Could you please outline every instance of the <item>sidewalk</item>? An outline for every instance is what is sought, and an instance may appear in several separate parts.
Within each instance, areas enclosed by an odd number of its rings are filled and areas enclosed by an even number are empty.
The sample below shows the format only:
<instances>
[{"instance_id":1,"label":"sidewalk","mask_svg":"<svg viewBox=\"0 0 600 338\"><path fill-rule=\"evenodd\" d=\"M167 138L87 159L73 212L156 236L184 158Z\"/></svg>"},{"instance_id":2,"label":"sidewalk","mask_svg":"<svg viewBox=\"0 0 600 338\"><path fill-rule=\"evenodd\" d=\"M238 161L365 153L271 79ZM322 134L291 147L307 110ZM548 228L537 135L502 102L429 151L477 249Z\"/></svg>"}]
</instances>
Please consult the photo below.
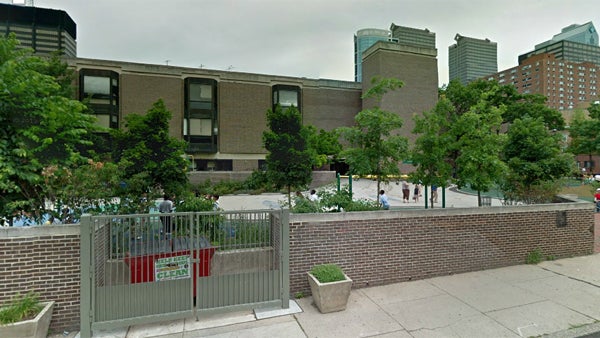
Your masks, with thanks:
<instances>
[{"instance_id":1,"label":"sidewalk","mask_svg":"<svg viewBox=\"0 0 600 338\"><path fill-rule=\"evenodd\" d=\"M600 254L547 262L536 265L522 265L353 290L346 311L321 315L312 303L311 297L296 300L302 312L263 319L256 319L261 316L250 312L242 312L203 318L197 322L193 319L182 320L138 326L103 334L97 337L187 337L289 337L293 338L360 337L530 337L534 336L561 337L578 337L600 331Z\"/></svg>"}]
</instances>

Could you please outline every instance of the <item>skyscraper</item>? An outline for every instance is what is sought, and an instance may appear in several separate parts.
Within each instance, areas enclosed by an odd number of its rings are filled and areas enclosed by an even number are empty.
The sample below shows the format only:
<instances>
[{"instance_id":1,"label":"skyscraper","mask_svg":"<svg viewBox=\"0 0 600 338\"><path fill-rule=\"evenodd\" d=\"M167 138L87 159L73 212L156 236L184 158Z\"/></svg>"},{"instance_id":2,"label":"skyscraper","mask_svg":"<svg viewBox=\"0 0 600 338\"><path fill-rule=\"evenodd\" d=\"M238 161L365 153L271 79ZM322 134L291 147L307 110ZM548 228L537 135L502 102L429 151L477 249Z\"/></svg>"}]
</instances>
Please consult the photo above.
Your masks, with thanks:
<instances>
[{"instance_id":1,"label":"skyscraper","mask_svg":"<svg viewBox=\"0 0 600 338\"><path fill-rule=\"evenodd\" d=\"M16 37L20 42L21 46L33 49L35 53L45 55L61 50L65 56L72 57L76 57L77 46L76 43L76 24L65 11L27 6L4 4L0 3L0 34L8 35L10 33L15 33Z\"/></svg>"},{"instance_id":2,"label":"skyscraper","mask_svg":"<svg viewBox=\"0 0 600 338\"><path fill-rule=\"evenodd\" d=\"M393 41L401 45L421 48L432 49L436 49L435 42L435 34L427 29L420 29L396 25L392 22L390 29L392 36Z\"/></svg>"},{"instance_id":3,"label":"skyscraper","mask_svg":"<svg viewBox=\"0 0 600 338\"><path fill-rule=\"evenodd\" d=\"M600 50L598 34L592 22L581 25L574 24L562 29L561 33L555 35L549 40L536 45L534 50L519 56L518 60L520 64L529 57L536 55L548 53L554 55L557 59L572 62L591 62L600 65Z\"/></svg>"},{"instance_id":4,"label":"skyscraper","mask_svg":"<svg viewBox=\"0 0 600 338\"><path fill-rule=\"evenodd\" d=\"M355 82L362 82L362 57L365 50L372 46L375 42L380 41L390 41L390 37L391 35L389 30L369 28L359 30L354 36L354 40L355 74Z\"/></svg>"},{"instance_id":5,"label":"skyscraper","mask_svg":"<svg viewBox=\"0 0 600 338\"><path fill-rule=\"evenodd\" d=\"M497 44L487 39L479 39L467 37L456 34L455 38L456 44L449 46L449 80L458 79L462 84L466 84L474 80L493 74L497 72Z\"/></svg>"}]
</instances>

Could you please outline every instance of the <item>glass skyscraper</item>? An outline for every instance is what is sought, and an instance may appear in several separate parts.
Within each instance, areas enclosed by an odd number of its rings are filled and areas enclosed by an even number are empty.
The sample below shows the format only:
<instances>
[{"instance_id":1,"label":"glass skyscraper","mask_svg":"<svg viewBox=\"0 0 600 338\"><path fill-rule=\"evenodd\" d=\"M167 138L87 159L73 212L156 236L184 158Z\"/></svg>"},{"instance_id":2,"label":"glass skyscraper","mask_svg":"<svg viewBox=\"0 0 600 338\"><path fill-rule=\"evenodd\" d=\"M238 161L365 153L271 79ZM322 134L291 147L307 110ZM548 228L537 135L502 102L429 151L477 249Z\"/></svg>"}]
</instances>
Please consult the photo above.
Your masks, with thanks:
<instances>
[{"instance_id":1,"label":"glass skyscraper","mask_svg":"<svg viewBox=\"0 0 600 338\"><path fill-rule=\"evenodd\" d=\"M458 79L462 84L466 84L474 80L493 74L497 72L497 43L493 42L488 39L478 39L462 36L456 33L455 40L457 42L449 47L449 80Z\"/></svg>"},{"instance_id":2,"label":"glass skyscraper","mask_svg":"<svg viewBox=\"0 0 600 338\"><path fill-rule=\"evenodd\" d=\"M355 75L355 82L362 82L362 56L365 50L372 46L375 42L380 41L390 41L391 35L390 30L369 28L360 30L354 35L354 39Z\"/></svg>"}]
</instances>

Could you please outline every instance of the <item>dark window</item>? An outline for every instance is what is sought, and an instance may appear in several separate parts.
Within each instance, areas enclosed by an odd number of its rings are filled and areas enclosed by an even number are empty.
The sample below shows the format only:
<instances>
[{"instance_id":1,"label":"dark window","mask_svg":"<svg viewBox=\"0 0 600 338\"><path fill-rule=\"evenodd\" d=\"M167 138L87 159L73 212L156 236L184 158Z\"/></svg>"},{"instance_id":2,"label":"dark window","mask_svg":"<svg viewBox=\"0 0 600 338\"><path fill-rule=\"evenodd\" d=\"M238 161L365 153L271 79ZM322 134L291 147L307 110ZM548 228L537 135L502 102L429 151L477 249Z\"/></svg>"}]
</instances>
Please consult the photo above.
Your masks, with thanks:
<instances>
[{"instance_id":1,"label":"dark window","mask_svg":"<svg viewBox=\"0 0 600 338\"><path fill-rule=\"evenodd\" d=\"M300 98L301 96L301 92L300 87L296 86L282 85L274 85L273 88L273 110L278 103L282 108L287 108L293 105L301 112L301 102Z\"/></svg>"},{"instance_id":2,"label":"dark window","mask_svg":"<svg viewBox=\"0 0 600 338\"><path fill-rule=\"evenodd\" d=\"M233 171L233 160L223 160L201 159L195 159L196 170L201 171Z\"/></svg>"},{"instance_id":3,"label":"dark window","mask_svg":"<svg viewBox=\"0 0 600 338\"><path fill-rule=\"evenodd\" d=\"M217 82L211 79L191 78L185 79L185 112L183 130L184 140L188 142L187 152L192 153L217 153L218 119L217 106L216 102L217 94Z\"/></svg>"},{"instance_id":4,"label":"dark window","mask_svg":"<svg viewBox=\"0 0 600 338\"><path fill-rule=\"evenodd\" d=\"M113 71L90 69L82 69L80 72L80 100L89 102L89 106L97 118L97 122L101 127L119 129L119 74Z\"/></svg>"}]
</instances>

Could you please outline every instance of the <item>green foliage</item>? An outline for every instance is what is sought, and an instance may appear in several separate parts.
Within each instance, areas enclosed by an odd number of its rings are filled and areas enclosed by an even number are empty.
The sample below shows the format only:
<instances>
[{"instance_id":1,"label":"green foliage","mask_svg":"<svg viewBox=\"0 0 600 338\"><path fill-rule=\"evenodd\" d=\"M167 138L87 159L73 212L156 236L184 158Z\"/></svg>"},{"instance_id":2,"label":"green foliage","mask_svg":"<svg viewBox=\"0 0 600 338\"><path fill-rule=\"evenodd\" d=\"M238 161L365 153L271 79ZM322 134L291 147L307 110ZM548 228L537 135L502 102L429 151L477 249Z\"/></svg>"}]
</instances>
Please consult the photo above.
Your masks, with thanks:
<instances>
[{"instance_id":1,"label":"green foliage","mask_svg":"<svg viewBox=\"0 0 600 338\"><path fill-rule=\"evenodd\" d=\"M348 188L346 187L338 191L324 190L317 193L320 199L320 202L314 202L304 198L298 198L294 201L294 205L289 209L294 213L315 213L349 211L370 211L381 210L377 202L378 201L365 200L367 199L354 200Z\"/></svg>"},{"instance_id":2,"label":"green foliage","mask_svg":"<svg viewBox=\"0 0 600 338\"><path fill-rule=\"evenodd\" d=\"M539 203L550 202L555 194L559 191L562 185L560 179L570 174L575 166L573 155L563 152L561 142L561 136L548 130L540 118L525 117L514 121L508 132L508 141L504 147L503 154L509 169L506 179L501 185L504 195L511 200L527 203Z\"/></svg>"},{"instance_id":3,"label":"green foliage","mask_svg":"<svg viewBox=\"0 0 600 338\"><path fill-rule=\"evenodd\" d=\"M527 254L526 260L526 264L537 264L543 261L544 257L544 256L540 248L537 248Z\"/></svg>"},{"instance_id":4,"label":"green foliage","mask_svg":"<svg viewBox=\"0 0 600 338\"><path fill-rule=\"evenodd\" d=\"M9 324L33 318L40 312L43 308L38 299L40 295L31 292L24 296L18 295L10 301L9 305L0 309L0 324Z\"/></svg>"},{"instance_id":5,"label":"green foliage","mask_svg":"<svg viewBox=\"0 0 600 338\"><path fill-rule=\"evenodd\" d=\"M115 145L113 156L114 160L118 162L126 188L127 192L139 196L152 188L161 187L167 194L178 194L187 186L188 178L186 174L187 163L183 156L186 143L169 136L169 121L172 115L160 98L145 115L130 114L125 117L126 122L124 130L113 130Z\"/></svg>"},{"instance_id":6,"label":"green foliage","mask_svg":"<svg viewBox=\"0 0 600 338\"><path fill-rule=\"evenodd\" d=\"M313 266L310 272L320 283L327 283L345 280L345 276L342 270L338 265L332 264L324 264Z\"/></svg>"},{"instance_id":7,"label":"green foliage","mask_svg":"<svg viewBox=\"0 0 600 338\"><path fill-rule=\"evenodd\" d=\"M317 132L316 127L310 125L305 127L306 137L309 150L311 154L313 166L320 167L331 162L341 152L342 148L341 144L339 142L339 133L335 130L328 132L322 129Z\"/></svg>"},{"instance_id":8,"label":"green foliage","mask_svg":"<svg viewBox=\"0 0 600 338\"><path fill-rule=\"evenodd\" d=\"M299 188L308 185L312 179L312 168L311 153L308 149L307 145L306 134L302 125L300 112L294 106L284 109L278 104L274 110L268 110L267 117L268 130L263 133L263 140L265 148L268 152L266 157L267 169L267 174L271 183L278 189L286 186L288 195L288 201L291 205L291 192L292 188Z\"/></svg>"},{"instance_id":9,"label":"green foliage","mask_svg":"<svg viewBox=\"0 0 600 338\"><path fill-rule=\"evenodd\" d=\"M67 170L86 162L84 158L77 149L89 145L88 132L96 130L94 116L87 114L87 107L79 101L70 99L70 87L66 84L72 81L66 65L54 59L43 59L32 55L30 50L17 48L18 43L13 33L6 38L0 36L0 102L0 159L0 215L7 216L20 209L37 214L45 210L46 187L43 183L42 171L49 166L55 166Z\"/></svg>"},{"instance_id":10,"label":"green foliage","mask_svg":"<svg viewBox=\"0 0 600 338\"><path fill-rule=\"evenodd\" d=\"M379 191L381 182L387 182L389 176L401 174L397 163L407 156L408 143L407 139L395 133L403 124L402 119L395 113L382 110L378 107L360 112L355 116L355 127L342 127L337 129L341 136L348 142L349 146L340 153L340 157L344 158L349 167L352 174L363 175L375 175L377 179L377 194ZM384 94L403 85L401 81L394 79L376 79L372 80L372 86L363 97L381 100Z\"/></svg>"},{"instance_id":11,"label":"green foliage","mask_svg":"<svg viewBox=\"0 0 600 338\"><path fill-rule=\"evenodd\" d=\"M190 193L186 193L188 194L181 196L181 201L176 203L175 207L176 207L177 212L190 212L213 211L214 202L213 201L202 196L197 197Z\"/></svg>"},{"instance_id":12,"label":"green foliage","mask_svg":"<svg viewBox=\"0 0 600 338\"><path fill-rule=\"evenodd\" d=\"M301 299L305 297L305 295L302 291L298 291L300 292L296 292L294 295L294 298L297 299Z\"/></svg>"}]
</instances>

